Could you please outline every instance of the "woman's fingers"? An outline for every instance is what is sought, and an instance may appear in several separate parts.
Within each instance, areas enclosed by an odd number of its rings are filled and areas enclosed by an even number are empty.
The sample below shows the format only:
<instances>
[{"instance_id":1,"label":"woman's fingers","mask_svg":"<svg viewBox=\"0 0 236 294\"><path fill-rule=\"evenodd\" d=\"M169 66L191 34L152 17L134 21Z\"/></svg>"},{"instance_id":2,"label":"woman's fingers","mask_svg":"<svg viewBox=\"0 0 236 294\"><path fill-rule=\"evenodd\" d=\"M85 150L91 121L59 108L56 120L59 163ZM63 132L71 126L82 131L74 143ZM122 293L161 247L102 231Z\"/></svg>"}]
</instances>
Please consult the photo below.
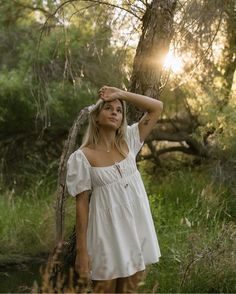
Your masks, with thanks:
<instances>
[{"instance_id":1,"label":"woman's fingers","mask_svg":"<svg viewBox=\"0 0 236 294\"><path fill-rule=\"evenodd\" d=\"M102 92L106 91L109 87L108 86L104 86L100 88L98 92Z\"/></svg>"},{"instance_id":2,"label":"woman's fingers","mask_svg":"<svg viewBox=\"0 0 236 294\"><path fill-rule=\"evenodd\" d=\"M98 94L100 98L104 98L105 90L103 86L100 90L99 88Z\"/></svg>"},{"instance_id":3,"label":"woman's fingers","mask_svg":"<svg viewBox=\"0 0 236 294\"><path fill-rule=\"evenodd\" d=\"M120 96L120 92L121 90L119 89L114 87L104 86L103 87L99 89L98 93L100 98L106 101L110 101L114 100L118 98L119 99L121 95Z\"/></svg>"},{"instance_id":4,"label":"woman's fingers","mask_svg":"<svg viewBox=\"0 0 236 294\"><path fill-rule=\"evenodd\" d=\"M99 92L103 92L109 87L106 86L101 87L98 91Z\"/></svg>"}]
</instances>

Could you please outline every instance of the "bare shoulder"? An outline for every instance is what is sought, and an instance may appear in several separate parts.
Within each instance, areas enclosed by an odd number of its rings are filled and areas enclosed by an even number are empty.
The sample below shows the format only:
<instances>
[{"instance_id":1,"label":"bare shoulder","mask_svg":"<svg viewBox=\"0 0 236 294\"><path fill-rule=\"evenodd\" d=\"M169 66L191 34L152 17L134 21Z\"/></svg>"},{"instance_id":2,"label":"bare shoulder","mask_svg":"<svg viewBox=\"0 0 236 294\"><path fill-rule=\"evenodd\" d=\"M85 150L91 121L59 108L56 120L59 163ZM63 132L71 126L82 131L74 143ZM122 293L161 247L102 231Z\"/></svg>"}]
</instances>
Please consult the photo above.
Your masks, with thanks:
<instances>
[{"instance_id":1,"label":"bare shoulder","mask_svg":"<svg viewBox=\"0 0 236 294\"><path fill-rule=\"evenodd\" d=\"M90 163L91 164L95 163L94 162L95 156L96 158L95 152L95 148L94 150L93 146L89 145L87 146L85 146L80 149L83 152L87 159Z\"/></svg>"},{"instance_id":2,"label":"bare shoulder","mask_svg":"<svg viewBox=\"0 0 236 294\"><path fill-rule=\"evenodd\" d=\"M88 145L83 147L79 150L83 150L81 151L86 152L94 149L92 145Z\"/></svg>"},{"instance_id":3,"label":"bare shoulder","mask_svg":"<svg viewBox=\"0 0 236 294\"><path fill-rule=\"evenodd\" d=\"M87 146L85 146L80 149L86 156L92 156L93 155L95 150L94 150L93 146L89 145Z\"/></svg>"}]
</instances>

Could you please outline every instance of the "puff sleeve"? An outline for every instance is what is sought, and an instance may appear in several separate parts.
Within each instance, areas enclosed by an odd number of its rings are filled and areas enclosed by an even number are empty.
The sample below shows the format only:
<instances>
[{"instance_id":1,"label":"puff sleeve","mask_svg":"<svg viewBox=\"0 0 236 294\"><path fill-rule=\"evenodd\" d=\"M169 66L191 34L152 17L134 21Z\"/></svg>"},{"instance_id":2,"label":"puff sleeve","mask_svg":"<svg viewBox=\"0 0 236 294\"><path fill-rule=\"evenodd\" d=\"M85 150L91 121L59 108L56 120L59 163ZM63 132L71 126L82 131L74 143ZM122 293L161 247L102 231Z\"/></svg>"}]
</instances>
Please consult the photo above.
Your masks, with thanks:
<instances>
[{"instance_id":1,"label":"puff sleeve","mask_svg":"<svg viewBox=\"0 0 236 294\"><path fill-rule=\"evenodd\" d=\"M129 147L131 151L136 156L137 154L140 150L144 143L145 142L140 142L140 136L139 131L138 122L135 123L130 126L127 126L127 140Z\"/></svg>"},{"instance_id":2,"label":"puff sleeve","mask_svg":"<svg viewBox=\"0 0 236 294\"><path fill-rule=\"evenodd\" d=\"M66 181L67 189L69 194L74 197L78 194L82 192L87 190L91 190L90 165L86 161L83 154L81 150L77 150L71 154L67 162L67 168Z\"/></svg>"}]
</instances>

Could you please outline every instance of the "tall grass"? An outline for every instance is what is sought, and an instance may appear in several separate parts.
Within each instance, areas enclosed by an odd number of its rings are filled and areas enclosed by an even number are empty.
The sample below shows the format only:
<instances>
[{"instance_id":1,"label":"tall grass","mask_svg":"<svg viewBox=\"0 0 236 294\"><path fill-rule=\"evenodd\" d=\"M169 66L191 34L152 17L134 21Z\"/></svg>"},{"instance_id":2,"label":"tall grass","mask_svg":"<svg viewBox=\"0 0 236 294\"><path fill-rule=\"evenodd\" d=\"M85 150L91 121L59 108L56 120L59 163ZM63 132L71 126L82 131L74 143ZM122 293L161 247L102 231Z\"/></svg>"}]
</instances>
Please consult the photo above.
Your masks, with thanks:
<instances>
[{"instance_id":1,"label":"tall grass","mask_svg":"<svg viewBox=\"0 0 236 294\"><path fill-rule=\"evenodd\" d=\"M159 263L147 266L148 273L144 282L137 291L141 293L207 293L236 292L236 227L235 223L236 199L234 189L225 182L216 181L212 172L212 167L202 166L192 169L168 171L163 174L150 175L151 167L142 162L140 169L144 180L159 241L162 255ZM45 184L39 183L34 188L18 195L6 191L0 198L0 254L6 256L10 254L33 255L43 252L50 252L54 245L55 217L54 207L55 199L55 184L49 187ZM69 236L75 221L75 203L73 197L67 200L66 231Z\"/></svg>"},{"instance_id":2,"label":"tall grass","mask_svg":"<svg viewBox=\"0 0 236 294\"><path fill-rule=\"evenodd\" d=\"M1 237L0 242L0 253L6 257L6 256L14 254L25 255L34 255L40 252L48 251L52 243L52 233L54 230L53 226L54 220L54 214L51 201L48 196L39 198L31 197L28 195L23 195L15 197L11 197L8 193L6 193L0 197L0 233Z\"/></svg>"},{"instance_id":3,"label":"tall grass","mask_svg":"<svg viewBox=\"0 0 236 294\"><path fill-rule=\"evenodd\" d=\"M20 260L25 257L46 254L51 252L55 244L55 199L56 179L53 179L53 183L49 183L44 181L38 180L33 184L31 188L17 193L13 190L5 189L0 196L0 262L7 262L13 260ZM72 230L74 214L74 203L71 200L67 209L66 219L67 235Z\"/></svg>"},{"instance_id":4,"label":"tall grass","mask_svg":"<svg viewBox=\"0 0 236 294\"><path fill-rule=\"evenodd\" d=\"M163 178L148 175L146 171L148 167L144 165L141 168L146 185L152 212L160 245L162 256L159 264L151 265L149 273L144 286L140 288L140 292L183 293L207 293L236 292L236 227L235 220L229 213L236 208L236 201L232 201L233 196L231 187L223 184L212 177L211 170L204 167L196 170L184 171L176 171Z\"/></svg>"}]
</instances>

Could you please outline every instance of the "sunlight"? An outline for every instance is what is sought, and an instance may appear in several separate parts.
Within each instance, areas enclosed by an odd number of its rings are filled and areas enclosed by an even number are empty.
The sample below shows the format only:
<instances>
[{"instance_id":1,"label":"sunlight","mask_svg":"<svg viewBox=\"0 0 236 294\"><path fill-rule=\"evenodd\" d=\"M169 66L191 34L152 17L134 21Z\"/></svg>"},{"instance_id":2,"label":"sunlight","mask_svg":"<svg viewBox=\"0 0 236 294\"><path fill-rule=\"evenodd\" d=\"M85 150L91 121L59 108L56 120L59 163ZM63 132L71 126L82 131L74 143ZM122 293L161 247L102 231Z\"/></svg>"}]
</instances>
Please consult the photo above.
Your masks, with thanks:
<instances>
[{"instance_id":1,"label":"sunlight","mask_svg":"<svg viewBox=\"0 0 236 294\"><path fill-rule=\"evenodd\" d=\"M169 51L165 59L164 66L166 69L170 69L172 72L176 74L181 72L183 69L183 62L181 58L177 56L176 56L171 52Z\"/></svg>"}]
</instances>

